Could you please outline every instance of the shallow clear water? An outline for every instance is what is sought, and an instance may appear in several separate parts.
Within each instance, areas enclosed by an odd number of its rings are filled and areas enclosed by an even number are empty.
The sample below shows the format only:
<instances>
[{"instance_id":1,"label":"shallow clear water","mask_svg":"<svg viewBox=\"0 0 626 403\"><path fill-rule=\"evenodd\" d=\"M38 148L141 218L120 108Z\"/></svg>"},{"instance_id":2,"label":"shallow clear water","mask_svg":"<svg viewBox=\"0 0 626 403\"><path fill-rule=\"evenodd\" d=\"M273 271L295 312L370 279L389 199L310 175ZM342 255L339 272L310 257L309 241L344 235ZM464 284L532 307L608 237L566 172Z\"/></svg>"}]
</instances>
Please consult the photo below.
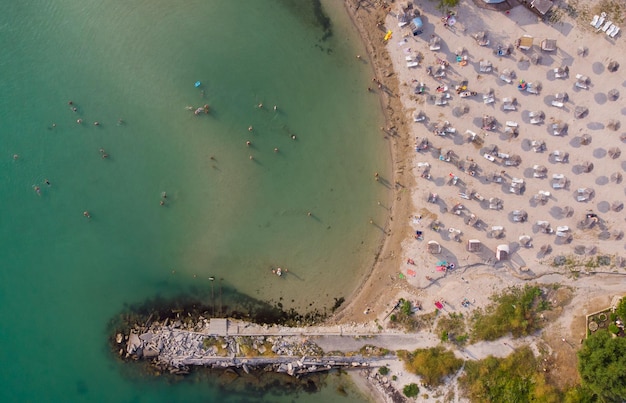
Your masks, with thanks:
<instances>
[{"instance_id":1,"label":"shallow clear water","mask_svg":"<svg viewBox=\"0 0 626 403\"><path fill-rule=\"evenodd\" d=\"M369 219L382 224L385 212L376 202L388 199L388 189L373 180L374 171L388 176L388 150L377 130L382 119L377 98L366 94L371 68L353 56L364 52L338 0L324 3L332 19L333 35L326 39L309 2L269 0L229 1L82 1L1 1L0 23L2 95L0 99L0 207L0 361L0 401L117 400L172 401L216 394L246 400L241 394L219 391L212 385L129 380L110 357L106 343L107 322L126 306L149 298L209 290L209 275L253 298L284 302L285 306L322 308L352 291L371 264L382 233ZM199 107L210 104L210 115L195 116L186 106ZM280 266L290 271L281 278L272 275L271 269ZM166 191L165 207L158 204ZM103 148L110 158L101 158Z\"/></svg>"}]
</instances>

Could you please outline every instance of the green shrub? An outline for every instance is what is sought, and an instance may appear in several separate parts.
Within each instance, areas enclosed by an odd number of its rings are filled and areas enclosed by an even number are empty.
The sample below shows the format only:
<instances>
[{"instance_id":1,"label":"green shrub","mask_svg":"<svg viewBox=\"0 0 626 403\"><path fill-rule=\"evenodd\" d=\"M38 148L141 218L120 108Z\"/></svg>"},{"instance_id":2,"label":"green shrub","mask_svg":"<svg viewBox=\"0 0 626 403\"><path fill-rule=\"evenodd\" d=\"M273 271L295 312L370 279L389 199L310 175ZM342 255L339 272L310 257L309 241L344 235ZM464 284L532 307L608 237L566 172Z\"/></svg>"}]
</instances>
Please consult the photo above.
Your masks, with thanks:
<instances>
[{"instance_id":1,"label":"green shrub","mask_svg":"<svg viewBox=\"0 0 626 403\"><path fill-rule=\"evenodd\" d=\"M562 402L559 390L548 384L544 373L538 370L538 363L531 349L527 347L522 347L506 358L498 358L491 356L479 361L470 361L466 362L464 374L459 380L465 394L471 401L490 402Z\"/></svg>"},{"instance_id":2,"label":"green shrub","mask_svg":"<svg viewBox=\"0 0 626 403\"><path fill-rule=\"evenodd\" d=\"M476 311L472 320L473 327L472 335L477 340L494 340L510 333L515 337L522 337L533 333L542 327L537 313L544 307L541 289L535 286L526 286L522 288L513 287L496 296L492 297L493 302L486 308L485 312Z\"/></svg>"},{"instance_id":3,"label":"green shrub","mask_svg":"<svg viewBox=\"0 0 626 403\"><path fill-rule=\"evenodd\" d=\"M426 384L436 386L441 385L446 377L456 372L462 366L463 361L455 356L453 352L445 350L442 346L438 346L427 349L418 349L411 353L404 352L398 356L404 360L406 369L422 377Z\"/></svg>"},{"instance_id":4,"label":"green shrub","mask_svg":"<svg viewBox=\"0 0 626 403\"><path fill-rule=\"evenodd\" d=\"M618 334L620 331L619 327L614 323L610 323L608 327L609 332L613 333L614 334Z\"/></svg>"},{"instance_id":5,"label":"green shrub","mask_svg":"<svg viewBox=\"0 0 626 403\"><path fill-rule=\"evenodd\" d=\"M397 381L398 377L395 375L392 376L392 381Z\"/></svg>"},{"instance_id":6,"label":"green shrub","mask_svg":"<svg viewBox=\"0 0 626 403\"><path fill-rule=\"evenodd\" d=\"M389 372L389 368L385 366L381 366L378 371L380 375L386 376Z\"/></svg>"},{"instance_id":7,"label":"green shrub","mask_svg":"<svg viewBox=\"0 0 626 403\"><path fill-rule=\"evenodd\" d=\"M419 388L417 384L413 383L407 385L405 385L403 389L403 392L405 396L409 398L416 397L418 396L419 392Z\"/></svg>"}]
</instances>

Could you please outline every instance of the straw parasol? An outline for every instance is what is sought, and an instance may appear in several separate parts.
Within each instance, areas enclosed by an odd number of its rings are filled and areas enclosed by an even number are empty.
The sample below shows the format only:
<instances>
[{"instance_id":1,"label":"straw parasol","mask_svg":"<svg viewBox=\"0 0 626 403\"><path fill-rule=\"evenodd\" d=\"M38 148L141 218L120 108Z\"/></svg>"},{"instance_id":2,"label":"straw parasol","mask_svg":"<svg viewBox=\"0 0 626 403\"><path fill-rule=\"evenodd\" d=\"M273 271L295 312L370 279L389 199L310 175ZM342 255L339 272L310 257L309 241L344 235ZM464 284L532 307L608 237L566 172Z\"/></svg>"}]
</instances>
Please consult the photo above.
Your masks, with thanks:
<instances>
[{"instance_id":1,"label":"straw parasol","mask_svg":"<svg viewBox=\"0 0 626 403\"><path fill-rule=\"evenodd\" d=\"M613 159L617 159L621 154L621 150L617 147L611 147L608 151L608 155Z\"/></svg>"},{"instance_id":2,"label":"straw parasol","mask_svg":"<svg viewBox=\"0 0 626 403\"><path fill-rule=\"evenodd\" d=\"M614 60L613 60L608 63L607 68L610 72L614 72L618 70L620 65L619 64L619 63Z\"/></svg>"},{"instance_id":3,"label":"straw parasol","mask_svg":"<svg viewBox=\"0 0 626 403\"><path fill-rule=\"evenodd\" d=\"M622 210L624 206L624 203L621 201L614 201L611 205L611 210L615 212L618 212Z\"/></svg>"},{"instance_id":4,"label":"straw parasol","mask_svg":"<svg viewBox=\"0 0 626 403\"><path fill-rule=\"evenodd\" d=\"M532 246L531 243L532 239L530 236L526 235L521 235L518 239L520 244L525 247L529 247Z\"/></svg>"},{"instance_id":5,"label":"straw parasol","mask_svg":"<svg viewBox=\"0 0 626 403\"><path fill-rule=\"evenodd\" d=\"M610 180L618 184L622 182L623 177L621 172L615 172L610 176Z\"/></svg>"},{"instance_id":6,"label":"straw parasol","mask_svg":"<svg viewBox=\"0 0 626 403\"><path fill-rule=\"evenodd\" d=\"M541 54L540 54L535 53L531 55L530 61L535 65L539 64L541 62L541 58L542 58Z\"/></svg>"},{"instance_id":7,"label":"straw parasol","mask_svg":"<svg viewBox=\"0 0 626 403\"><path fill-rule=\"evenodd\" d=\"M588 108L583 106L576 106L574 114L577 119L585 117L588 113Z\"/></svg>"},{"instance_id":8,"label":"straw parasol","mask_svg":"<svg viewBox=\"0 0 626 403\"><path fill-rule=\"evenodd\" d=\"M583 245L578 245L574 247L574 253L579 255L583 255L585 252L585 246Z\"/></svg>"},{"instance_id":9,"label":"straw parasol","mask_svg":"<svg viewBox=\"0 0 626 403\"><path fill-rule=\"evenodd\" d=\"M573 215L574 211L574 209L570 206L565 206L562 210L565 217L570 217Z\"/></svg>"},{"instance_id":10,"label":"straw parasol","mask_svg":"<svg viewBox=\"0 0 626 403\"><path fill-rule=\"evenodd\" d=\"M585 46L580 46L577 51L577 53L579 56L583 56L583 57L587 56L588 52L588 48Z\"/></svg>"},{"instance_id":11,"label":"straw parasol","mask_svg":"<svg viewBox=\"0 0 626 403\"><path fill-rule=\"evenodd\" d=\"M586 133L582 135L580 140L580 144L584 145L588 145L591 143L591 139L592 139L590 134Z\"/></svg>"},{"instance_id":12,"label":"straw parasol","mask_svg":"<svg viewBox=\"0 0 626 403\"><path fill-rule=\"evenodd\" d=\"M620 127L621 126L619 121L614 119L611 119L607 124L607 128L608 128L614 131L618 130Z\"/></svg>"},{"instance_id":13,"label":"straw parasol","mask_svg":"<svg viewBox=\"0 0 626 403\"><path fill-rule=\"evenodd\" d=\"M589 161L586 161L581 165L583 172L588 173L592 171L594 167L594 165L593 163Z\"/></svg>"},{"instance_id":14,"label":"straw parasol","mask_svg":"<svg viewBox=\"0 0 626 403\"><path fill-rule=\"evenodd\" d=\"M614 230L612 234L615 240L620 240L622 239L624 235L624 231L622 230Z\"/></svg>"},{"instance_id":15,"label":"straw parasol","mask_svg":"<svg viewBox=\"0 0 626 403\"><path fill-rule=\"evenodd\" d=\"M608 98L612 101L614 101L618 99L619 97L619 92L617 89L613 89L608 92Z\"/></svg>"},{"instance_id":16,"label":"straw parasol","mask_svg":"<svg viewBox=\"0 0 626 403\"><path fill-rule=\"evenodd\" d=\"M547 254L551 253L552 249L551 245L547 244L545 244L541 246L540 251L540 255L543 256L547 255Z\"/></svg>"}]
</instances>

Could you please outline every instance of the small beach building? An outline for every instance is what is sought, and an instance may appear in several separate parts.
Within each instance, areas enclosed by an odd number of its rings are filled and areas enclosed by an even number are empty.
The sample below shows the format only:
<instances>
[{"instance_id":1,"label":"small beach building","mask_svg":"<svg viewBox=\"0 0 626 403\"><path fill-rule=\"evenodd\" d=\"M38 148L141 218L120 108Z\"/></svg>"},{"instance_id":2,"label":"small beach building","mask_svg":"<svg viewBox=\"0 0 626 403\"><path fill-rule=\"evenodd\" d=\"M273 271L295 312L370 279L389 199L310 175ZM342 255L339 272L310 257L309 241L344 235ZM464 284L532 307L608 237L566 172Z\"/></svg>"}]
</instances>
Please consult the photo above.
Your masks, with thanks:
<instances>
[{"instance_id":1,"label":"small beach building","mask_svg":"<svg viewBox=\"0 0 626 403\"><path fill-rule=\"evenodd\" d=\"M505 244L501 244L497 246L496 251L496 257L497 261L499 261L508 260L510 251L509 249L509 245Z\"/></svg>"},{"instance_id":2,"label":"small beach building","mask_svg":"<svg viewBox=\"0 0 626 403\"><path fill-rule=\"evenodd\" d=\"M553 7L553 2L550 0L531 0L530 2L526 1L522 2L533 11L541 16L545 16Z\"/></svg>"},{"instance_id":3,"label":"small beach building","mask_svg":"<svg viewBox=\"0 0 626 403\"><path fill-rule=\"evenodd\" d=\"M541 43L541 50L549 52L558 50L557 49L557 41L554 39L544 39Z\"/></svg>"},{"instance_id":4,"label":"small beach building","mask_svg":"<svg viewBox=\"0 0 626 403\"><path fill-rule=\"evenodd\" d=\"M441 253L442 249L440 245L437 241L432 240L428 242L428 249L429 253L433 254L437 254Z\"/></svg>"},{"instance_id":5,"label":"small beach building","mask_svg":"<svg viewBox=\"0 0 626 403\"><path fill-rule=\"evenodd\" d=\"M519 40L519 48L523 50L529 50L533 45L534 38L533 37L528 35L523 35Z\"/></svg>"},{"instance_id":6,"label":"small beach building","mask_svg":"<svg viewBox=\"0 0 626 403\"><path fill-rule=\"evenodd\" d=\"M481 241L477 239L469 239L467 245L467 250L470 252L475 252L473 253L480 252L481 248Z\"/></svg>"}]
</instances>

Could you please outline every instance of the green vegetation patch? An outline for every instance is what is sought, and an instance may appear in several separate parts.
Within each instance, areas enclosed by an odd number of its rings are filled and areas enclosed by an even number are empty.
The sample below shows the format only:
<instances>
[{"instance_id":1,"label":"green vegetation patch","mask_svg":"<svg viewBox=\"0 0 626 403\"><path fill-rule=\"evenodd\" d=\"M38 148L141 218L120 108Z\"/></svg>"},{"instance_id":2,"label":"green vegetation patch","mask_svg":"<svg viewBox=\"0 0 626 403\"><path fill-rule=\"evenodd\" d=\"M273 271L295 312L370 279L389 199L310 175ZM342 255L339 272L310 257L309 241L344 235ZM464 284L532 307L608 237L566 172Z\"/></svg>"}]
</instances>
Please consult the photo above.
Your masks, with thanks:
<instances>
[{"instance_id":1,"label":"green vegetation patch","mask_svg":"<svg viewBox=\"0 0 626 403\"><path fill-rule=\"evenodd\" d=\"M468 338L465 318L462 313L450 312L447 316L443 315L438 319L437 323L436 332L440 335L443 342L449 341L450 342L459 345L464 345Z\"/></svg>"},{"instance_id":2,"label":"green vegetation patch","mask_svg":"<svg viewBox=\"0 0 626 403\"><path fill-rule=\"evenodd\" d=\"M413 383L407 385L405 385L403 389L403 392L405 396L409 398L416 397L418 396L419 392L419 388L417 384Z\"/></svg>"},{"instance_id":3,"label":"green vegetation patch","mask_svg":"<svg viewBox=\"0 0 626 403\"><path fill-rule=\"evenodd\" d=\"M466 362L464 375L458 380L465 394L471 401L482 402L538 402L555 403L563 401L561 394L556 388L548 384L544 374L539 368L538 362L530 348L526 347L517 350L507 358L496 358L492 356L479 361L470 361Z\"/></svg>"},{"instance_id":4,"label":"green vegetation patch","mask_svg":"<svg viewBox=\"0 0 626 403\"><path fill-rule=\"evenodd\" d=\"M621 401L626 395L626 337L614 337L607 331L598 331L587 338L578 354L579 364L579 371L582 381L583 393L595 395L601 401ZM585 388L592 393L584 391Z\"/></svg>"},{"instance_id":5,"label":"green vegetation patch","mask_svg":"<svg viewBox=\"0 0 626 403\"><path fill-rule=\"evenodd\" d=\"M476 340L494 340L506 335L510 332L514 337L521 337L529 335L541 328L541 320L537 313L550 308L549 302L542 297L543 293L538 286L526 286L522 288L512 287L492 297L493 302L482 311L476 310L472 318L472 337Z\"/></svg>"},{"instance_id":6,"label":"green vegetation patch","mask_svg":"<svg viewBox=\"0 0 626 403\"><path fill-rule=\"evenodd\" d=\"M463 364L463 360L456 358L453 352L445 350L442 346L439 346L427 349L418 349L411 353L406 351L398 352L399 356L404 362L407 369L423 378L425 384L435 386L441 385L444 381L446 377L451 375L460 369Z\"/></svg>"}]
</instances>

